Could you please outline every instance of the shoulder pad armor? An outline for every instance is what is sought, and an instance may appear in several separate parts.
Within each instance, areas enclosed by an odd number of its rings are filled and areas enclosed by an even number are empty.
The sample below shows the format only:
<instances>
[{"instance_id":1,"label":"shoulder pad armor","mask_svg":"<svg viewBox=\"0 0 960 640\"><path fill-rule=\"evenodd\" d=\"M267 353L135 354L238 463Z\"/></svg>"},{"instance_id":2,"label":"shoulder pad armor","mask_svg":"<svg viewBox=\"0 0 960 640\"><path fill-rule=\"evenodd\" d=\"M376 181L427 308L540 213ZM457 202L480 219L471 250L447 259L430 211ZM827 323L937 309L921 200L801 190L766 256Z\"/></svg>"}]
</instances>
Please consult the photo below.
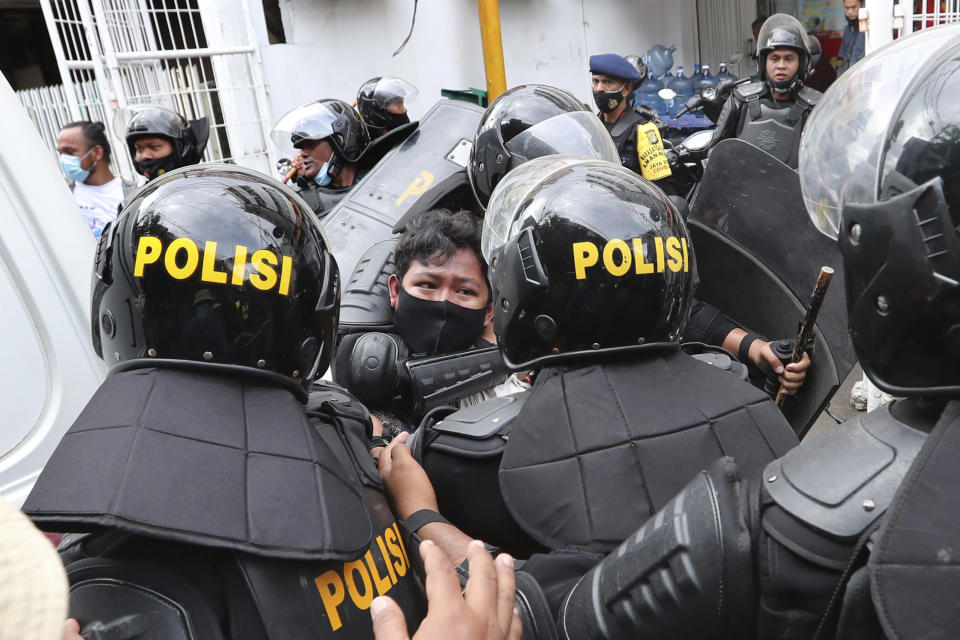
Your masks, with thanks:
<instances>
[{"instance_id":1,"label":"shoulder pad armor","mask_svg":"<svg viewBox=\"0 0 960 640\"><path fill-rule=\"evenodd\" d=\"M439 422L433 427L437 432L479 440L486 439L502 431L511 424L526 400L527 393L520 393L511 395L493 398L451 414Z\"/></svg>"},{"instance_id":2,"label":"shoulder pad armor","mask_svg":"<svg viewBox=\"0 0 960 640\"><path fill-rule=\"evenodd\" d=\"M761 81L752 82L737 86L734 90L734 95L739 99L744 101L758 99L763 96L767 88L767 84Z\"/></svg>"},{"instance_id":3,"label":"shoulder pad armor","mask_svg":"<svg viewBox=\"0 0 960 640\"><path fill-rule=\"evenodd\" d=\"M885 512L909 467L925 440L925 434L898 421L890 414L888 405L869 413L859 416L806 441L766 467L763 473L764 486L774 501L787 512L801 521L828 534L845 539L856 538Z\"/></svg>"},{"instance_id":4,"label":"shoulder pad armor","mask_svg":"<svg viewBox=\"0 0 960 640\"><path fill-rule=\"evenodd\" d=\"M803 86L798 92L796 98L798 102L810 109L814 108L822 96L823 94L817 90L807 86Z\"/></svg>"},{"instance_id":5,"label":"shoulder pad armor","mask_svg":"<svg viewBox=\"0 0 960 640\"><path fill-rule=\"evenodd\" d=\"M529 395L528 391L507 396L493 398L450 414L430 428L428 434L418 432L414 436L423 441L420 450L431 449L461 457L472 458L483 458L500 455L511 430L513 422Z\"/></svg>"}]
</instances>

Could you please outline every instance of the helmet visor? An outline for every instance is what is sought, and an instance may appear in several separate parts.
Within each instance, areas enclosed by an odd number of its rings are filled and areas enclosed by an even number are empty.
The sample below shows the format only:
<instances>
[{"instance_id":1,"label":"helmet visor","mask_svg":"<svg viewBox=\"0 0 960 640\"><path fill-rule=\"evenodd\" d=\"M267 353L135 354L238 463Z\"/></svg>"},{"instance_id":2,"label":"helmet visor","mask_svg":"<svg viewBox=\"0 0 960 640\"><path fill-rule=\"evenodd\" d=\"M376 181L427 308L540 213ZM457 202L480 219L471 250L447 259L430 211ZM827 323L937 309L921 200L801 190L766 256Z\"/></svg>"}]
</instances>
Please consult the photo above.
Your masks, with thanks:
<instances>
[{"instance_id":1,"label":"helmet visor","mask_svg":"<svg viewBox=\"0 0 960 640\"><path fill-rule=\"evenodd\" d=\"M378 81L373 91L373 101L380 107L385 109L395 102L400 101L405 104L415 101L419 93L418 89L411 83L402 79L393 77L385 77Z\"/></svg>"},{"instance_id":2,"label":"helmet visor","mask_svg":"<svg viewBox=\"0 0 960 640\"><path fill-rule=\"evenodd\" d=\"M112 122L112 128L115 135L122 139L130 135L161 135L175 139L180 138L182 131L189 125L184 117L169 108L153 104L139 103L141 104L131 104L115 112Z\"/></svg>"},{"instance_id":3,"label":"helmet visor","mask_svg":"<svg viewBox=\"0 0 960 640\"><path fill-rule=\"evenodd\" d=\"M805 29L798 19L787 14L778 13L773 15L764 22L758 34L756 42L758 56L764 52L780 46L796 48L802 48L806 53L810 50Z\"/></svg>"},{"instance_id":4,"label":"helmet visor","mask_svg":"<svg viewBox=\"0 0 960 640\"><path fill-rule=\"evenodd\" d=\"M306 140L321 140L330 136L334 133L333 125L340 115L330 107L327 101L318 101L299 106L286 113L277 123L271 131L270 136L275 145L284 153L293 154L297 145Z\"/></svg>"},{"instance_id":5,"label":"helmet visor","mask_svg":"<svg viewBox=\"0 0 960 640\"><path fill-rule=\"evenodd\" d=\"M481 242L481 251L488 264L494 251L505 244L518 229L520 221L519 205L526 201L530 192L545 181L549 176L561 173L588 159L580 156L566 155L548 155L531 160L507 173L496 187L491 195L484 219ZM597 116L588 113L595 121Z\"/></svg>"},{"instance_id":6,"label":"helmet visor","mask_svg":"<svg viewBox=\"0 0 960 640\"><path fill-rule=\"evenodd\" d=\"M891 133L887 127L903 126L902 118L895 117L914 89L911 81L923 65L936 64L937 57L943 55L943 47L957 37L958 27L950 27L924 30L923 37L911 36L888 45L866 58L846 72L832 85L813 112L805 127L800 148L799 171L804 202L811 220L820 231L832 238L838 238L841 213L844 203L876 203L880 195L884 148Z\"/></svg>"},{"instance_id":7,"label":"helmet visor","mask_svg":"<svg viewBox=\"0 0 960 640\"><path fill-rule=\"evenodd\" d=\"M597 116L592 113L583 111L558 115L540 122L517 135L504 145L513 157L513 164L517 166L534 158L560 153L582 156L615 162L620 162L619 154L613 140Z\"/></svg>"}]
</instances>

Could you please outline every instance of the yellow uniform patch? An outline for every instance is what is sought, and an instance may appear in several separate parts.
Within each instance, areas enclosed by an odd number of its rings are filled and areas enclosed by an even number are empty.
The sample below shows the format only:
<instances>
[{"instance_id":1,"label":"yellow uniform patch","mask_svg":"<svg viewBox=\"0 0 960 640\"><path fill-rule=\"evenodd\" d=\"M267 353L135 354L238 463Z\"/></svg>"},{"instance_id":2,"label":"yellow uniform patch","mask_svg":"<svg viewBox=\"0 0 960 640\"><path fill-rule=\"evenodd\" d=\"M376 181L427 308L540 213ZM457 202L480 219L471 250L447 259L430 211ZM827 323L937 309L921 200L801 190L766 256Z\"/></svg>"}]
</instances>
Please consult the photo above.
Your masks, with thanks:
<instances>
[{"instance_id":1,"label":"yellow uniform patch","mask_svg":"<svg viewBox=\"0 0 960 640\"><path fill-rule=\"evenodd\" d=\"M343 626L340 610L349 597L350 604L360 610L368 609L374 597L385 595L411 568L410 561L397 524L395 523L375 538L377 554L369 550L359 559L344 563L340 570L329 570L314 579L332 630L336 631Z\"/></svg>"},{"instance_id":2,"label":"yellow uniform patch","mask_svg":"<svg viewBox=\"0 0 960 640\"><path fill-rule=\"evenodd\" d=\"M253 287L265 291L275 290L282 295L289 295L292 272L292 259L288 256L280 256L266 249L255 250L247 263L249 249L242 245L235 245L232 273L216 270L217 242L206 241L202 252L193 240L181 237L172 241L164 248L161 239L153 236L142 236L139 240L135 256L134 277L143 277L146 267L162 268L174 279L183 280L195 275L199 269L201 281L213 284L227 284L242 286L247 279ZM252 268L247 277L247 264Z\"/></svg>"},{"instance_id":3,"label":"yellow uniform patch","mask_svg":"<svg viewBox=\"0 0 960 640\"><path fill-rule=\"evenodd\" d=\"M647 179L653 181L667 177L672 175L659 130L653 121L645 124L637 126L637 152L642 176Z\"/></svg>"},{"instance_id":4,"label":"yellow uniform patch","mask_svg":"<svg viewBox=\"0 0 960 640\"><path fill-rule=\"evenodd\" d=\"M689 253L686 239L668 235L667 239L655 237L652 244L635 237L629 242L622 239L611 239L601 248L592 242L577 242L572 244L575 277L579 280L586 279L587 269L595 267L599 264L610 274L618 277L626 275L631 272L638 275L671 272L689 272Z\"/></svg>"}]
</instances>

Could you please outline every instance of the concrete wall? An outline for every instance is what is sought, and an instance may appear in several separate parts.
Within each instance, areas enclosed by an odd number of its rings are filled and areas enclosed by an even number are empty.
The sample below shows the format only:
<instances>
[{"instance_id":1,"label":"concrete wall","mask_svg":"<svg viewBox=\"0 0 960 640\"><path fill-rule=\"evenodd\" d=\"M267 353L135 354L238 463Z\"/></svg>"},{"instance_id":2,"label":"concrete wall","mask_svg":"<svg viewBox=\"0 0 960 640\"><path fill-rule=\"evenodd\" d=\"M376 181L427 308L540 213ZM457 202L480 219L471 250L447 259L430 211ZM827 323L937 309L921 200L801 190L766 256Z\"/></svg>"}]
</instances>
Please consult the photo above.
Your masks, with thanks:
<instances>
[{"instance_id":1,"label":"concrete wall","mask_svg":"<svg viewBox=\"0 0 960 640\"><path fill-rule=\"evenodd\" d=\"M268 45L260 2L250 0L254 24L259 33L265 76L275 120L290 108L309 100L331 97L353 101L360 83L375 75L396 75L411 81L420 89L421 97L409 108L414 119L427 110L440 96L440 88L486 88L476 0L428 0L419 3L414 31L409 43L399 55L391 57L408 33L414 3L410 0L280 0L287 43ZM499 0L508 87L533 81L551 84L571 90L582 100L591 104L587 61L591 54L613 52L624 55L645 53L653 44L676 45L675 62L691 68L697 57L695 0Z\"/></svg>"}]
</instances>

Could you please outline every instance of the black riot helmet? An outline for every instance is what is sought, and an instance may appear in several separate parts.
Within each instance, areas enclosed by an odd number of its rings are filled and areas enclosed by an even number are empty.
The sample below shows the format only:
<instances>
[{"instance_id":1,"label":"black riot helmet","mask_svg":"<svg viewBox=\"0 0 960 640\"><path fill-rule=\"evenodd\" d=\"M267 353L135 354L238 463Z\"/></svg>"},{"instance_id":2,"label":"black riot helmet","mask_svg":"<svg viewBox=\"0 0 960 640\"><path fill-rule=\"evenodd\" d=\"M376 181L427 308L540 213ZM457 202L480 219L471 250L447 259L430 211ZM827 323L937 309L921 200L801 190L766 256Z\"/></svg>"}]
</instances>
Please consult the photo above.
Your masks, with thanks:
<instances>
[{"instance_id":1,"label":"black riot helmet","mask_svg":"<svg viewBox=\"0 0 960 640\"><path fill-rule=\"evenodd\" d=\"M291 110L279 120L271 132L271 138L278 147L285 149L292 145L296 149L300 148L308 141L328 140L341 164L355 162L367 146L369 140L368 131L351 105L341 100L325 99L302 105Z\"/></svg>"},{"instance_id":2,"label":"black riot helmet","mask_svg":"<svg viewBox=\"0 0 960 640\"><path fill-rule=\"evenodd\" d=\"M490 104L480 122L471 150L468 167L468 176L478 202L485 207L494 188L507 172L532 158L556 153L575 154L619 162L619 155L613 142L600 120L571 94L563 90L545 85L522 85L505 92Z\"/></svg>"},{"instance_id":3,"label":"black riot helmet","mask_svg":"<svg viewBox=\"0 0 960 640\"><path fill-rule=\"evenodd\" d=\"M629 55L624 57L638 72L640 79L639 81L635 83L635 89L644 82L647 77L648 72L646 63L644 61L641 56L635 55Z\"/></svg>"},{"instance_id":4,"label":"black riot helmet","mask_svg":"<svg viewBox=\"0 0 960 640\"><path fill-rule=\"evenodd\" d=\"M805 202L815 226L838 241L844 260L849 326L852 342L864 371L879 388L896 395L960 395L960 202L960 24L925 30L898 40L875 53L842 75L828 90L808 121L801 144L799 169Z\"/></svg>"},{"instance_id":5,"label":"black riot helmet","mask_svg":"<svg viewBox=\"0 0 960 640\"><path fill-rule=\"evenodd\" d=\"M200 162L209 137L209 120L205 117L190 122L180 114L161 106L146 104L134 104L118 112L118 117L123 124L116 130L122 130L128 147L128 151L136 171L150 180L178 168L195 164ZM161 137L169 141L173 148L173 153L168 156L136 162L135 142L142 137Z\"/></svg>"},{"instance_id":6,"label":"black riot helmet","mask_svg":"<svg viewBox=\"0 0 960 640\"><path fill-rule=\"evenodd\" d=\"M757 56L760 78L769 84L772 89L783 92L787 91L792 92L799 90L803 85L804 80L812 69L811 65L810 42L803 26L795 17L785 14L779 13L773 15L764 22L757 37ZM767 55L777 48L788 48L796 51L799 57L798 71L789 79L780 83L775 83L766 76L766 61Z\"/></svg>"},{"instance_id":7,"label":"black riot helmet","mask_svg":"<svg viewBox=\"0 0 960 640\"><path fill-rule=\"evenodd\" d=\"M618 163L573 156L555 155L534 159L508 174L495 189L485 216L481 247L488 264L494 304L494 328L506 360L515 369L543 362L637 349L676 348L689 313L694 257L688 234L680 214L662 191Z\"/></svg>"},{"instance_id":8,"label":"black riot helmet","mask_svg":"<svg viewBox=\"0 0 960 640\"><path fill-rule=\"evenodd\" d=\"M418 89L412 84L397 77L374 77L362 84L356 98L357 111L368 128L374 131L389 131L409 122L409 117L406 112L406 107L418 97Z\"/></svg>"},{"instance_id":9,"label":"black riot helmet","mask_svg":"<svg viewBox=\"0 0 960 640\"><path fill-rule=\"evenodd\" d=\"M198 165L167 173L139 190L100 239L95 260L91 311L94 349L107 363L115 364L141 358L195 362L227 370L271 372L276 379L302 387L327 369L334 345L339 307L339 272L314 213L292 190L257 172L231 165Z\"/></svg>"}]
</instances>

